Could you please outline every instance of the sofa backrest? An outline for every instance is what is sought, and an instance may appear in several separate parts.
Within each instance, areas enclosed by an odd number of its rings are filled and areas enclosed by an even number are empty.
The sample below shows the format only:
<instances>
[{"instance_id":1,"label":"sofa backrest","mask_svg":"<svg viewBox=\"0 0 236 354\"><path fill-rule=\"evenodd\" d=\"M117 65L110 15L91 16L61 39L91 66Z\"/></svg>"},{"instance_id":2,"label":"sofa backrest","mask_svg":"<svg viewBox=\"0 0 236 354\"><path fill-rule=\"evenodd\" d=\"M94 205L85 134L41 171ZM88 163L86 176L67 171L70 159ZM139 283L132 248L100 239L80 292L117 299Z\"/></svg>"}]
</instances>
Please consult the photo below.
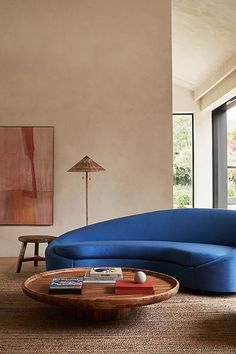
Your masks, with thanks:
<instances>
[{"instance_id":1,"label":"sofa backrest","mask_svg":"<svg viewBox=\"0 0 236 354\"><path fill-rule=\"evenodd\" d=\"M218 244L236 246L236 211L223 209L203 209L196 208L192 209L173 209L156 211L114 219L94 224L78 229L70 231L60 237L60 242L69 242L107 240L151 240L193 242Z\"/></svg>"}]
</instances>

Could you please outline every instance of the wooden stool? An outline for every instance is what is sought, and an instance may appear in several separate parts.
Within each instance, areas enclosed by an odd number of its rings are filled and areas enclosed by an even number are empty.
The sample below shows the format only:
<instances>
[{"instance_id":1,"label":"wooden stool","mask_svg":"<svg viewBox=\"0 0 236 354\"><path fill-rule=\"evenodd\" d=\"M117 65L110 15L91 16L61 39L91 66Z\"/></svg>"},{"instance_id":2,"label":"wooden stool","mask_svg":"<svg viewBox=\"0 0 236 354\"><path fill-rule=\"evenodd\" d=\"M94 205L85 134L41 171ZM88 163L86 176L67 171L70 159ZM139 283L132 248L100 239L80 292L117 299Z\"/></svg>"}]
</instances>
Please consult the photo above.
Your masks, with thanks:
<instances>
[{"instance_id":1,"label":"wooden stool","mask_svg":"<svg viewBox=\"0 0 236 354\"><path fill-rule=\"evenodd\" d=\"M39 256L39 243L49 243L57 237L45 235L28 235L26 236L22 236L18 237L18 240L23 243L22 244L18 260L17 269L16 273L20 272L21 268L23 262L32 261L34 261L34 266L38 266L38 261L45 261L45 258ZM27 243L33 243L35 244L34 253L34 257L32 257L24 258L25 253L27 245Z\"/></svg>"}]
</instances>

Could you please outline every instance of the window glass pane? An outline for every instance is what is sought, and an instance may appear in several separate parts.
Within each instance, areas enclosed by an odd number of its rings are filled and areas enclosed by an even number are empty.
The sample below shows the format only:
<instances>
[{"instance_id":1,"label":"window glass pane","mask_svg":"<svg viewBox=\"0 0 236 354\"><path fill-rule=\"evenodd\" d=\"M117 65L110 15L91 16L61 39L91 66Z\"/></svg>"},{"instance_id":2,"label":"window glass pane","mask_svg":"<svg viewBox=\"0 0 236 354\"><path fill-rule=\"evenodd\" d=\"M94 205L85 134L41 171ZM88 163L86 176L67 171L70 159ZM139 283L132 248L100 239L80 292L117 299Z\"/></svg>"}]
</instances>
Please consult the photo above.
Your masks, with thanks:
<instances>
[{"instance_id":1,"label":"window glass pane","mask_svg":"<svg viewBox=\"0 0 236 354\"><path fill-rule=\"evenodd\" d=\"M228 174L228 208L231 209L236 209L236 106L233 107L227 110L227 162L228 166L227 170Z\"/></svg>"},{"instance_id":2,"label":"window glass pane","mask_svg":"<svg viewBox=\"0 0 236 354\"><path fill-rule=\"evenodd\" d=\"M173 190L173 194L174 208L182 208L193 207L193 150L192 133L193 129L192 124L192 114L177 115L175 113L173 116L173 171L174 177Z\"/></svg>"}]
</instances>

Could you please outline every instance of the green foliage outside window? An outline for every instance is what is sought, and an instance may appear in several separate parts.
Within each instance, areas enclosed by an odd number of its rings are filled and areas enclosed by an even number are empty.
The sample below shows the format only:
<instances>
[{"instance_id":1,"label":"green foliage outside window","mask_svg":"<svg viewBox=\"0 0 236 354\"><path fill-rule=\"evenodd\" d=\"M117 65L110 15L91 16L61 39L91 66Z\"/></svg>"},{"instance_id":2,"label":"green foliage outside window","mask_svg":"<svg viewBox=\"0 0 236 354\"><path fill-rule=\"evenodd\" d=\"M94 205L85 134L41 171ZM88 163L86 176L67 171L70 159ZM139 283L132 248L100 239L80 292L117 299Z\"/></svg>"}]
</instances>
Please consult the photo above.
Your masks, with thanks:
<instances>
[{"instance_id":1,"label":"green foliage outside window","mask_svg":"<svg viewBox=\"0 0 236 354\"><path fill-rule=\"evenodd\" d=\"M180 208L192 206L192 120L190 115L177 115L173 117L173 166L174 182L173 191L174 207Z\"/></svg>"},{"instance_id":2,"label":"green foliage outside window","mask_svg":"<svg viewBox=\"0 0 236 354\"><path fill-rule=\"evenodd\" d=\"M236 197L236 191L235 184L234 182L230 180L228 183L228 197Z\"/></svg>"},{"instance_id":3,"label":"green foliage outside window","mask_svg":"<svg viewBox=\"0 0 236 354\"><path fill-rule=\"evenodd\" d=\"M228 168L228 197L235 197L236 195L236 167L235 169L236 161L236 130L234 129L233 129L228 131L228 149L227 153L228 157L228 166L232 166L232 168Z\"/></svg>"}]
</instances>

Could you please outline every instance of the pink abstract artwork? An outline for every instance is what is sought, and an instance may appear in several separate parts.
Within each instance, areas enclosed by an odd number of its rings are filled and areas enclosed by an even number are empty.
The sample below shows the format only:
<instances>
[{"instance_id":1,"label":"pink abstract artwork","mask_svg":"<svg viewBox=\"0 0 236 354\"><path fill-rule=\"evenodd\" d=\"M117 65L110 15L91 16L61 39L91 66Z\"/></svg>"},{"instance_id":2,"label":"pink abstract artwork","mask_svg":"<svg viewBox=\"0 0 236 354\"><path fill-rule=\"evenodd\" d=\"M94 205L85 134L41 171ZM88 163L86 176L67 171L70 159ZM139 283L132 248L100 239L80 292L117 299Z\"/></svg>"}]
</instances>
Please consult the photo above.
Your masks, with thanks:
<instances>
[{"instance_id":1,"label":"pink abstract artwork","mask_svg":"<svg viewBox=\"0 0 236 354\"><path fill-rule=\"evenodd\" d=\"M51 225L53 217L52 213L53 193L53 127L0 127L0 225Z\"/></svg>"}]
</instances>

